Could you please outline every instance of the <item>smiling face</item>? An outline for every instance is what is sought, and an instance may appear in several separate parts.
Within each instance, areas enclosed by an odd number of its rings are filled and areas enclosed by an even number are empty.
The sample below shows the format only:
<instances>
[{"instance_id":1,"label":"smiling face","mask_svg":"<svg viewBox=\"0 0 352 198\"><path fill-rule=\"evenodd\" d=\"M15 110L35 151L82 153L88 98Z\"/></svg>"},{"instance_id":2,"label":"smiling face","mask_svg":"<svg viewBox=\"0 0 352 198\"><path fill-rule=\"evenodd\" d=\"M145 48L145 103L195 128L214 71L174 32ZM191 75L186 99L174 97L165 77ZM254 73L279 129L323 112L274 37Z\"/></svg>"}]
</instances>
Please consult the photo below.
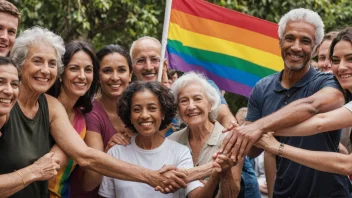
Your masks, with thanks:
<instances>
[{"instance_id":1,"label":"smiling face","mask_svg":"<svg viewBox=\"0 0 352 198\"><path fill-rule=\"evenodd\" d=\"M207 97L204 93L200 85L196 83L196 84L193 83L189 85L182 88L178 96L178 110L181 117L185 124L191 127L196 126L201 126L205 124L206 122L210 121L209 118L209 114L211 110L211 104L209 101Z\"/></svg>"},{"instance_id":2,"label":"smiling face","mask_svg":"<svg viewBox=\"0 0 352 198\"><path fill-rule=\"evenodd\" d=\"M105 56L104 57L100 63L100 69L99 73L100 85L102 90L102 94L112 98L118 98L123 92L129 84L131 80L132 74L129 68L126 58L118 53L113 53Z\"/></svg>"},{"instance_id":3,"label":"smiling face","mask_svg":"<svg viewBox=\"0 0 352 198\"><path fill-rule=\"evenodd\" d=\"M62 80L61 85L62 83L60 94L66 94L67 96L80 98L79 97L84 95L89 89L92 83L93 79L93 65L91 57L87 53L83 51L77 51L71 58L71 59L65 68L64 72L61 76Z\"/></svg>"},{"instance_id":4,"label":"smiling face","mask_svg":"<svg viewBox=\"0 0 352 198\"><path fill-rule=\"evenodd\" d=\"M343 89L346 89L352 92L352 46L351 42L350 42L342 40L335 45L331 62L333 72Z\"/></svg>"},{"instance_id":5,"label":"smiling face","mask_svg":"<svg viewBox=\"0 0 352 198\"><path fill-rule=\"evenodd\" d=\"M18 25L18 18L10 14L4 12L0 12L0 56L7 56L9 52L12 48L13 47L16 36Z\"/></svg>"},{"instance_id":6,"label":"smiling face","mask_svg":"<svg viewBox=\"0 0 352 198\"><path fill-rule=\"evenodd\" d=\"M17 100L19 93L19 79L17 69L12 65L0 65L0 116L8 114L14 105Z\"/></svg>"},{"instance_id":7,"label":"smiling face","mask_svg":"<svg viewBox=\"0 0 352 198\"><path fill-rule=\"evenodd\" d=\"M285 64L285 68L293 70L300 70L306 66L307 66L311 59L312 53L314 48L315 34L315 28L312 24L302 21L291 21L287 23L285 31L280 41L281 53L283 59Z\"/></svg>"},{"instance_id":8,"label":"smiling face","mask_svg":"<svg viewBox=\"0 0 352 198\"><path fill-rule=\"evenodd\" d=\"M332 41L330 40L326 40L319 46L318 57L318 68L320 71L327 72L332 72L331 70L331 66L330 61L328 57L328 53L330 45Z\"/></svg>"},{"instance_id":9,"label":"smiling face","mask_svg":"<svg viewBox=\"0 0 352 198\"><path fill-rule=\"evenodd\" d=\"M144 39L137 41L137 42L134 46L133 52L132 55L132 64L133 72L138 80L151 82L157 80L158 71L159 69L160 59L161 45L155 41L150 39Z\"/></svg>"},{"instance_id":10,"label":"smiling face","mask_svg":"<svg viewBox=\"0 0 352 198\"><path fill-rule=\"evenodd\" d=\"M43 43L39 43L28 47L28 52L22 68L20 72L21 78L21 84L27 89L39 93L39 94L44 93L53 85L56 79L58 72L56 50L52 47Z\"/></svg>"},{"instance_id":11,"label":"smiling face","mask_svg":"<svg viewBox=\"0 0 352 198\"><path fill-rule=\"evenodd\" d=\"M159 130L161 122L164 116L162 112L160 103L158 97L153 93L149 90L143 90L135 93L132 98L131 103L131 122L140 135L145 136L151 136L156 134Z\"/></svg>"}]
</instances>

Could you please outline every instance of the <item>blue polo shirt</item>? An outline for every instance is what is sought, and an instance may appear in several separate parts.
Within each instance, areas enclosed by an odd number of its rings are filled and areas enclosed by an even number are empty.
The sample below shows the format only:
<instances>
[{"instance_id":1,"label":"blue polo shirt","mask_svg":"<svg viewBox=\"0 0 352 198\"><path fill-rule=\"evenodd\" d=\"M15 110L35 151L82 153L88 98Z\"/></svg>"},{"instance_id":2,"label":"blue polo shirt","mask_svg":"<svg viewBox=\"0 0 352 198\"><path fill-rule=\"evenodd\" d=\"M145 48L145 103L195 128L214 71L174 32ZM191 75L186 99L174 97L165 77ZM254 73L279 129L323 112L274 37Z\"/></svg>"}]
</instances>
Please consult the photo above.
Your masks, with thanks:
<instances>
[{"instance_id":1,"label":"blue polo shirt","mask_svg":"<svg viewBox=\"0 0 352 198\"><path fill-rule=\"evenodd\" d=\"M289 89L282 87L281 82L282 72L271 75L260 80L255 86L250 96L248 106L248 112L246 120L253 122L274 112L292 102L302 98L308 97L326 87L332 87L342 91L342 90L332 74L320 72L311 67L308 72L304 75L302 79ZM352 187L350 182L346 176L318 171L299 164L285 158L277 157L276 162L277 174L274 189L274 197L349 197L352 191ZM310 150L319 151L338 152L338 146L340 138L340 130L302 137L276 137L278 141L292 146Z\"/></svg>"}]
</instances>

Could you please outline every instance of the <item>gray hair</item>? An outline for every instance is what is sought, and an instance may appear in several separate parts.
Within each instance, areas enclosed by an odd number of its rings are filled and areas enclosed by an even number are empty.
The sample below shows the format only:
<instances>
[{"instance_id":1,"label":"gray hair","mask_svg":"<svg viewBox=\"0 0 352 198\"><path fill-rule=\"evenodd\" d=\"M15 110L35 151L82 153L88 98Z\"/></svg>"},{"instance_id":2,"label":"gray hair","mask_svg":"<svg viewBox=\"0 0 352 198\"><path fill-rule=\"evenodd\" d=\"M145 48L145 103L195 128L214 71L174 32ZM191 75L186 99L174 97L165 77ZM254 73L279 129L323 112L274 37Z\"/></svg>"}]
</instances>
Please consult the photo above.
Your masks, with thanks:
<instances>
[{"instance_id":1,"label":"gray hair","mask_svg":"<svg viewBox=\"0 0 352 198\"><path fill-rule=\"evenodd\" d=\"M58 73L58 77L64 70L63 66L62 57L65 52L65 48L63 39L59 36L55 34L47 29L37 26L26 30L22 33L19 36L16 40L10 53L10 57L19 71L21 71L22 67L27 56L28 50L29 47L34 45L38 43L43 43L47 44L51 46L55 49L56 53Z\"/></svg>"},{"instance_id":2,"label":"gray hair","mask_svg":"<svg viewBox=\"0 0 352 198\"><path fill-rule=\"evenodd\" d=\"M207 81L208 79L203 74L194 72L191 71L186 73L179 78L172 84L171 89L171 90L175 97L175 101L177 105L178 103L178 96L182 89L188 85L192 84L193 83L197 83L200 85L201 89L211 104L211 110L209 116L210 121L215 121L217 117L220 104L220 98L219 94L213 86ZM180 117L179 117L182 122L183 122L182 118Z\"/></svg>"},{"instance_id":3,"label":"gray hair","mask_svg":"<svg viewBox=\"0 0 352 198\"><path fill-rule=\"evenodd\" d=\"M282 39L287 23L291 21L303 21L311 24L315 26L315 36L314 51L315 49L320 43L323 38L324 34L324 24L320 16L315 12L311 10L302 8L297 8L299 9L294 9L290 11L283 16L281 18L279 22L279 26L278 30L279 38Z\"/></svg>"},{"instance_id":4,"label":"gray hair","mask_svg":"<svg viewBox=\"0 0 352 198\"><path fill-rule=\"evenodd\" d=\"M148 36L145 36L141 37L134 41L133 42L130 48L130 56L132 60L133 58L132 56L133 52L133 51L137 42L142 40L149 39L154 41L161 45L161 42L157 39L153 37Z\"/></svg>"}]
</instances>

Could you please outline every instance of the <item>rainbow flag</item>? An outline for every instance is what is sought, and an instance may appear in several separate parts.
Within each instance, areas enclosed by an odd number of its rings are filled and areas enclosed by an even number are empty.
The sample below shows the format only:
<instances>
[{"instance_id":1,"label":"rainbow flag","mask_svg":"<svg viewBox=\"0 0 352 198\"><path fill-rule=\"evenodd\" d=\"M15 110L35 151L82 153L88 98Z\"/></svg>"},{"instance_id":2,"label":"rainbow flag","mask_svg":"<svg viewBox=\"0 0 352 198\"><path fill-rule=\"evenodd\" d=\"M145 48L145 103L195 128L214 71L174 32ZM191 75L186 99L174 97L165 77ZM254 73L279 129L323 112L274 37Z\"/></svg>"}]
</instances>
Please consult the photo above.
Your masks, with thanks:
<instances>
[{"instance_id":1,"label":"rainbow flag","mask_svg":"<svg viewBox=\"0 0 352 198\"><path fill-rule=\"evenodd\" d=\"M279 25L231 10L200 0L173 0L171 10L167 44L168 61L171 68L185 72L190 71L198 71L204 73L218 85L220 89L242 95L248 97L253 87L260 79L283 69L283 62L281 56L277 31Z\"/></svg>"}]
</instances>

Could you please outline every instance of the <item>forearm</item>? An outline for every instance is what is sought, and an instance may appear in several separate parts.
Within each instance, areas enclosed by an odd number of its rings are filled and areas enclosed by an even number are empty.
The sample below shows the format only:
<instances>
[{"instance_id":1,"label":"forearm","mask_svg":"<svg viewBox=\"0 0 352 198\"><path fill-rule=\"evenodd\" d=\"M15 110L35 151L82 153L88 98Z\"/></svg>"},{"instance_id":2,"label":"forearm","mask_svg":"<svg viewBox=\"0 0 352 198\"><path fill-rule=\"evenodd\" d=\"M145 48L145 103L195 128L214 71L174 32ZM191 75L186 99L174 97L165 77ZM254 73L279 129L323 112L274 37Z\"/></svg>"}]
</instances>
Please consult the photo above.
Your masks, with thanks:
<instances>
[{"instance_id":1,"label":"forearm","mask_svg":"<svg viewBox=\"0 0 352 198\"><path fill-rule=\"evenodd\" d=\"M240 191L240 179L242 178L236 179L234 178L232 173L230 169L229 171L226 172L221 174L220 181L220 193L219 197L226 198L230 198L237 197Z\"/></svg>"},{"instance_id":2,"label":"forearm","mask_svg":"<svg viewBox=\"0 0 352 198\"><path fill-rule=\"evenodd\" d=\"M9 174L0 175L0 197L8 197L21 190L27 186L40 178L38 174L37 175L31 172L31 166L27 167L19 170L17 171L21 174L20 176L17 172L7 173ZM25 184L22 184L24 180ZM23 176L23 181L22 179Z\"/></svg>"},{"instance_id":3,"label":"forearm","mask_svg":"<svg viewBox=\"0 0 352 198\"><path fill-rule=\"evenodd\" d=\"M101 183L102 179L103 176L100 174L96 172L86 169L83 176L82 181L82 186L85 191L92 191L94 189Z\"/></svg>"},{"instance_id":4,"label":"forearm","mask_svg":"<svg viewBox=\"0 0 352 198\"><path fill-rule=\"evenodd\" d=\"M352 174L352 161L351 163L352 156L333 152L313 151L303 149L294 147L285 144L282 150L282 157L286 158L295 162L314 169L321 171L339 174L344 175L348 175ZM273 154L278 155L278 144L275 148L275 146L270 147L267 151Z\"/></svg>"},{"instance_id":5,"label":"forearm","mask_svg":"<svg viewBox=\"0 0 352 198\"><path fill-rule=\"evenodd\" d=\"M229 127L230 126L232 121L236 121L236 119L232 114L228 106L224 104L221 104L219 107L219 113L217 117L217 121L223 126L225 127Z\"/></svg>"},{"instance_id":6,"label":"forearm","mask_svg":"<svg viewBox=\"0 0 352 198\"><path fill-rule=\"evenodd\" d=\"M273 196L274 185L276 177L276 156L268 152L265 152L264 155L264 166L266 181L267 182L268 196L270 198Z\"/></svg>"},{"instance_id":7,"label":"forearm","mask_svg":"<svg viewBox=\"0 0 352 198\"><path fill-rule=\"evenodd\" d=\"M213 167L212 162L209 162L209 163L199 166L189 169L183 171L186 171L187 179L187 183L197 180L200 180L209 177L212 173Z\"/></svg>"},{"instance_id":8,"label":"forearm","mask_svg":"<svg viewBox=\"0 0 352 198\"><path fill-rule=\"evenodd\" d=\"M134 165L125 162L117 159L105 153L92 148L86 147L85 151L79 154L76 158L77 163L82 167L90 169L103 175L122 180L132 181L146 183L150 185L152 178L153 174L158 174L157 171L151 171L151 170Z\"/></svg>"},{"instance_id":9,"label":"forearm","mask_svg":"<svg viewBox=\"0 0 352 198\"><path fill-rule=\"evenodd\" d=\"M188 197L191 198L212 198L215 192L216 188L219 183L220 179L220 177L218 176L211 175L209 179L206 183L204 187L202 188L198 188L191 192L193 194L189 194Z\"/></svg>"}]
</instances>

